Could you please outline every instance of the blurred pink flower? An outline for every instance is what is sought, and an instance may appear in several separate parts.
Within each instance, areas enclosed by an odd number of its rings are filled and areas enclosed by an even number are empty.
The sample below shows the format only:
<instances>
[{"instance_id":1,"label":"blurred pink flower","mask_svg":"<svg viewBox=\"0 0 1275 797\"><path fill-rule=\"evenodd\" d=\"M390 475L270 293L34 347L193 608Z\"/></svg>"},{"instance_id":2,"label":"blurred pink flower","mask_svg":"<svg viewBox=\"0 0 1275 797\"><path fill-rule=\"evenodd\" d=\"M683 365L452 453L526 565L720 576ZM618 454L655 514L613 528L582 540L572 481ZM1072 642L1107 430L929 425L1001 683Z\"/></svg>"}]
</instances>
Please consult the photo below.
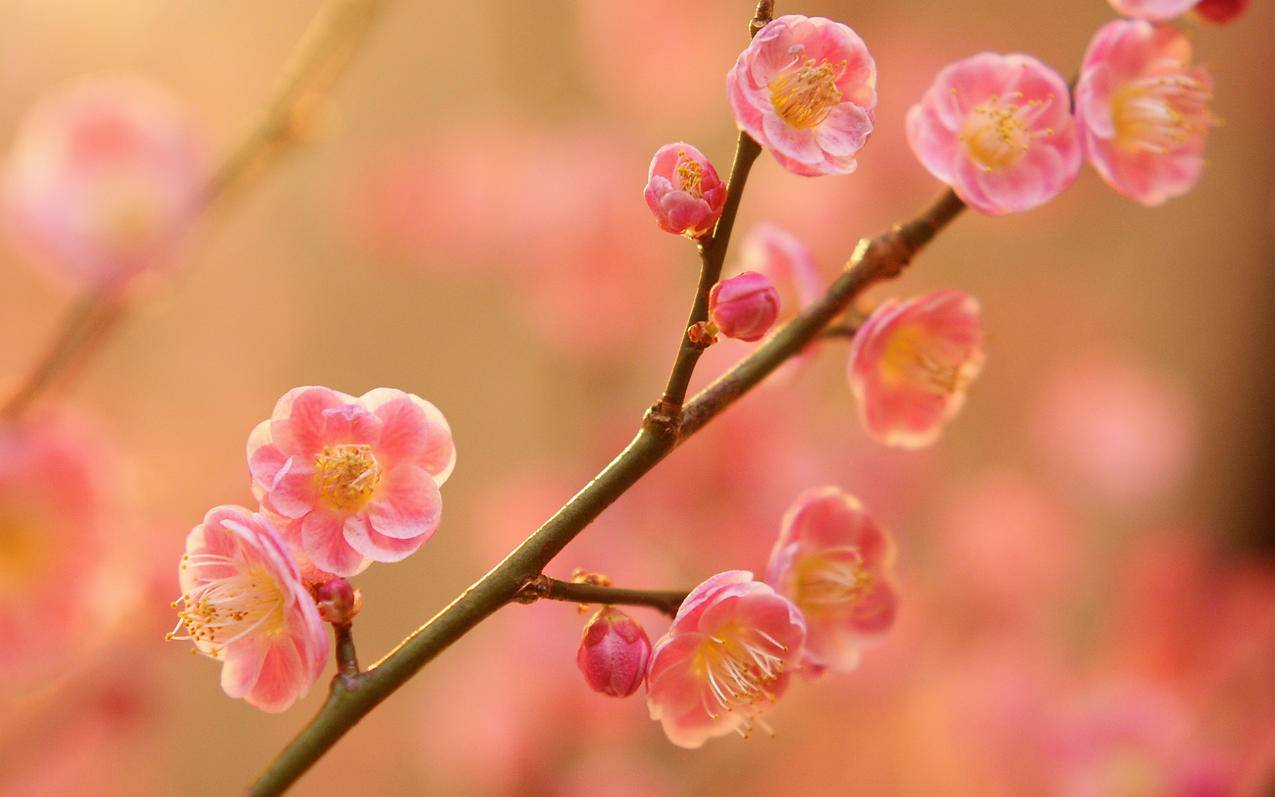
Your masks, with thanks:
<instances>
[{"instance_id":1,"label":"blurred pink flower","mask_svg":"<svg viewBox=\"0 0 1275 797\"><path fill-rule=\"evenodd\" d=\"M1088 47L1075 92L1076 112L1086 158L1114 190L1151 207L1193 189L1202 172L1204 151L1210 128L1217 123L1209 108L1213 83L1211 75L1203 67L1191 67L1192 49L1187 37L1173 29L1139 21L1114 21L1101 28Z\"/></svg>"},{"instance_id":2,"label":"blurred pink flower","mask_svg":"<svg viewBox=\"0 0 1275 797\"><path fill-rule=\"evenodd\" d=\"M728 95L739 127L765 148L789 171L806 176L853 173L857 165L854 155L864 146L873 128L872 114L876 104L876 66L862 39L849 26L823 18L788 14L772 21L754 37L727 75Z\"/></svg>"},{"instance_id":3,"label":"blurred pink flower","mask_svg":"<svg viewBox=\"0 0 1275 797\"><path fill-rule=\"evenodd\" d=\"M789 308L792 313L799 312L822 295L824 286L812 254L801 239L776 225L764 222L754 226L740 242L740 270L756 272L769 277L781 295L781 307Z\"/></svg>"},{"instance_id":4,"label":"blurred pink flower","mask_svg":"<svg viewBox=\"0 0 1275 797\"><path fill-rule=\"evenodd\" d=\"M713 576L695 588L684 601L667 634L656 643L648 676L648 706L651 718L660 721L669 740L680 747L699 748L706 740L735 731L746 736L754 724L770 729L761 715L784 694L792 668L800 663L806 630L801 613L792 603L745 571L729 571Z\"/></svg>"},{"instance_id":5,"label":"blurred pink flower","mask_svg":"<svg viewBox=\"0 0 1275 797\"><path fill-rule=\"evenodd\" d=\"M1203 19L1216 24L1226 24L1233 21L1246 12L1249 5L1249 0L1200 0L1194 7L1194 11Z\"/></svg>"},{"instance_id":6,"label":"blurred pink flower","mask_svg":"<svg viewBox=\"0 0 1275 797\"><path fill-rule=\"evenodd\" d=\"M711 288L708 299L708 312L714 327L727 337L749 342L757 341L770 329L779 314L780 302L778 293L768 278L758 272L745 272L717 283Z\"/></svg>"},{"instance_id":7,"label":"blurred pink flower","mask_svg":"<svg viewBox=\"0 0 1275 797\"><path fill-rule=\"evenodd\" d=\"M1109 0L1113 8L1119 13L1126 16L1156 21L1167 20L1184 14L1197 4L1198 0Z\"/></svg>"},{"instance_id":8,"label":"blurred pink flower","mask_svg":"<svg viewBox=\"0 0 1275 797\"><path fill-rule=\"evenodd\" d=\"M1062 369L1046 384L1037 413L1036 436L1046 457L1070 483L1103 499L1135 507L1173 492L1185 477L1197 452L1197 422L1190 396L1178 386L1134 362L1097 358L1076 362Z\"/></svg>"},{"instance_id":9,"label":"blurred pink flower","mask_svg":"<svg viewBox=\"0 0 1275 797\"><path fill-rule=\"evenodd\" d=\"M847 671L857 666L862 649L878 642L894 623L898 597L893 582L894 541L854 497L832 486L810 489L800 495L786 513L767 570L767 582L796 605L805 617L807 630L803 669L814 675L826 670Z\"/></svg>"},{"instance_id":10,"label":"blurred pink flower","mask_svg":"<svg viewBox=\"0 0 1275 797\"><path fill-rule=\"evenodd\" d=\"M433 534L441 518L442 501L439 489L453 470L456 455L450 429L439 409L413 394L390 388L377 388L358 398L324 387L299 387L287 392L275 406L271 418L258 424L248 438L247 453L254 493L267 511L280 518L286 539L320 570L339 576L354 575L373 561L397 562L412 554Z\"/></svg>"},{"instance_id":11,"label":"blurred pink flower","mask_svg":"<svg viewBox=\"0 0 1275 797\"><path fill-rule=\"evenodd\" d=\"M936 178L950 185L967 205L994 216L1033 209L1056 197L1073 182L1080 168L1081 154L1071 113L1067 83L1054 71L1030 55L982 53L957 62L943 69L920 101L909 110L906 123L908 141L916 157Z\"/></svg>"},{"instance_id":12,"label":"blurred pink flower","mask_svg":"<svg viewBox=\"0 0 1275 797\"><path fill-rule=\"evenodd\" d=\"M711 232L721 214L726 197L726 187L711 162L696 148L682 141L660 147L653 157L648 172L648 180L644 193L646 202L661 228L667 232L695 239Z\"/></svg>"},{"instance_id":13,"label":"blurred pink flower","mask_svg":"<svg viewBox=\"0 0 1275 797\"><path fill-rule=\"evenodd\" d=\"M89 426L68 416L59 415L24 421L0 423L0 641L0 673L6 687L37 677L45 679L76 660L75 653L88 648L100 624L101 601L92 598L107 585L107 542L115 535L110 524L115 508L111 489L120 464Z\"/></svg>"},{"instance_id":14,"label":"blurred pink flower","mask_svg":"<svg viewBox=\"0 0 1275 797\"><path fill-rule=\"evenodd\" d=\"M883 444L906 448L920 448L936 440L943 424L955 416L963 405L968 385L977 376L983 364L982 331L978 301L957 290L943 290L901 302L889 300L878 307L858 331L852 342L848 370L850 385L858 401L862 423L869 434Z\"/></svg>"},{"instance_id":15,"label":"blurred pink flower","mask_svg":"<svg viewBox=\"0 0 1275 797\"><path fill-rule=\"evenodd\" d=\"M329 646L326 628L280 536L263 516L236 506L214 507L190 533L178 572L182 593L178 626L169 639L190 639L200 653L222 662L221 684L225 693L271 713L284 711L308 692L325 667Z\"/></svg>"},{"instance_id":16,"label":"blurred pink flower","mask_svg":"<svg viewBox=\"0 0 1275 797\"><path fill-rule=\"evenodd\" d=\"M171 266L180 238L194 220L204 165L187 116L165 89L139 78L117 76L82 79L40 101L30 112L18 132L3 177L4 211L11 233L33 258L73 281L90 287L118 283L144 270Z\"/></svg>"},{"instance_id":17,"label":"blurred pink flower","mask_svg":"<svg viewBox=\"0 0 1275 797\"><path fill-rule=\"evenodd\" d=\"M627 697L636 691L645 677L651 653L651 644L645 631L640 624L623 612L611 606L604 606L595 613L585 626L577 655L577 665L591 688L597 692L617 697Z\"/></svg>"}]
</instances>

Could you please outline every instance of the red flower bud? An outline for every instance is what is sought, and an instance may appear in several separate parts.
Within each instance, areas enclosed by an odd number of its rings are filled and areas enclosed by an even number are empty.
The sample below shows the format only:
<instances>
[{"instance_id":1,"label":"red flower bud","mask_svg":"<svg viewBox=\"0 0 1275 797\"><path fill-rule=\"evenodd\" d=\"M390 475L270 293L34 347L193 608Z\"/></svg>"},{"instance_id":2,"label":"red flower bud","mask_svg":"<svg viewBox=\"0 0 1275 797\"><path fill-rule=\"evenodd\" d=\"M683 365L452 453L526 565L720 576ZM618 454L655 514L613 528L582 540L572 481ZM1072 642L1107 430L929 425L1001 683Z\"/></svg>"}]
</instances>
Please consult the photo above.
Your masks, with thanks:
<instances>
[{"instance_id":1,"label":"red flower bud","mask_svg":"<svg viewBox=\"0 0 1275 797\"><path fill-rule=\"evenodd\" d=\"M351 586L347 580L338 577L325 582L314 588L314 595L320 616L325 622L341 625L350 623L362 608L363 600L362 593Z\"/></svg>"},{"instance_id":2,"label":"red flower bud","mask_svg":"<svg viewBox=\"0 0 1275 797\"><path fill-rule=\"evenodd\" d=\"M709 313L712 321L721 333L729 337L751 342L758 340L770 329L779 314L780 302L778 293L769 279L760 273L748 271L718 283L711 290L709 296Z\"/></svg>"},{"instance_id":3,"label":"red flower bud","mask_svg":"<svg viewBox=\"0 0 1275 797\"><path fill-rule=\"evenodd\" d=\"M600 693L624 698L634 693L644 680L651 653L651 643L641 625L627 615L611 606L606 606L599 610L585 626L577 657L577 664L591 688Z\"/></svg>"}]
</instances>

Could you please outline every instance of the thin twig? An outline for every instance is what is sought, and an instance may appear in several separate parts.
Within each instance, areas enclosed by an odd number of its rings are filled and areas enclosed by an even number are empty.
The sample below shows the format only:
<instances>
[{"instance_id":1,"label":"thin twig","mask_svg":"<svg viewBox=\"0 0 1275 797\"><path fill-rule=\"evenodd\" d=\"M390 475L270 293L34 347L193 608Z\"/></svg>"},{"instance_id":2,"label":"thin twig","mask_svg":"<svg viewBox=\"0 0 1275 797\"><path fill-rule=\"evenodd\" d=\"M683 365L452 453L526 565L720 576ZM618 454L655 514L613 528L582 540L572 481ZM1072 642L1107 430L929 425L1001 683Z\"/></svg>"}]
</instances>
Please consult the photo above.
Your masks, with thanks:
<instances>
[{"instance_id":1,"label":"thin twig","mask_svg":"<svg viewBox=\"0 0 1275 797\"><path fill-rule=\"evenodd\" d=\"M247 188L292 148L303 141L326 94L331 91L363 41L375 16L388 0L329 0L314 18L286 63L277 87L261 117L217 167L198 195L197 205L203 209ZM91 291L77 300L55 333L52 341L16 392L0 408L0 417L11 420L20 416L38 396L51 387L74 366L79 367L91 352L98 350L106 337L119 327L125 305L122 289ZM103 318L103 323L93 323L94 318Z\"/></svg>"},{"instance_id":2,"label":"thin twig","mask_svg":"<svg viewBox=\"0 0 1275 797\"><path fill-rule=\"evenodd\" d=\"M541 574L525 583L516 594L513 600L520 603L533 603L539 600L551 600L582 604L627 605L645 606L656 609L670 616L674 616L689 592L682 590L647 590L620 588L589 583L564 581Z\"/></svg>"},{"instance_id":3,"label":"thin twig","mask_svg":"<svg viewBox=\"0 0 1275 797\"><path fill-rule=\"evenodd\" d=\"M645 423L628 446L588 484L511 553L362 675L352 689L335 681L327 702L286 748L271 763L248 792L254 795L280 795L361 719L445 649L507 603L514 601L526 583L540 575L547 564L577 535L669 453L820 334L862 290L877 281L897 276L918 252L965 208L962 202L948 190L932 206L914 220L871 239L861 240L845 272L831 285L825 295L687 404L675 438L652 432Z\"/></svg>"},{"instance_id":4,"label":"thin twig","mask_svg":"<svg viewBox=\"0 0 1275 797\"><path fill-rule=\"evenodd\" d=\"M354 682L360 675L360 669L352 633L352 623L334 623L333 627L335 642L335 656L337 664L338 677L348 682L346 686L353 686Z\"/></svg>"}]
</instances>

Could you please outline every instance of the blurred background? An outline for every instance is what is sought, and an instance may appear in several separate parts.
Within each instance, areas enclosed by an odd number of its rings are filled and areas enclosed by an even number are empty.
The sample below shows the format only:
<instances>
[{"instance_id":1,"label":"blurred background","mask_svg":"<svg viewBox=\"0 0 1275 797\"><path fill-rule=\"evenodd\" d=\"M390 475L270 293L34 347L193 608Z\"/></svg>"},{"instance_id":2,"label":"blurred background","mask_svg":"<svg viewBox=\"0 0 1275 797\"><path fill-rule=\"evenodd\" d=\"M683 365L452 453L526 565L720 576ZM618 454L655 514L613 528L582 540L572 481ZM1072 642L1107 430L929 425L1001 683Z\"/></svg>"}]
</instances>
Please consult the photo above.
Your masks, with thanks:
<instances>
[{"instance_id":1,"label":"blurred background","mask_svg":"<svg viewBox=\"0 0 1275 797\"><path fill-rule=\"evenodd\" d=\"M690 752L669 745L639 696L623 701L591 693L573 664L583 616L568 604L508 607L461 641L359 725L297 785L297 794L653 795L728 794L1266 794L1275 769L1275 537L1271 517L1275 230L1273 7L1261 2L1231 26L1181 23L1217 82L1208 168L1194 193L1151 211L1113 193L1087 166L1073 188L1036 213L997 219L967 213L898 281L875 288L869 300L958 286L983 301L988 365L939 445L916 454L886 450L863 435L845 378L846 342L825 341L804 365L781 374L675 453L560 556L550 571L599 570L625 586L688 587L725 568L762 570L785 508L803 488L834 483L859 496L899 539L901 617L891 637L852 674L796 684L773 715L776 737L726 738ZM32 418L90 442L102 534L88 590L62 585L95 613L93 622L66 628L57 655L39 662L0 658L0 794L223 794L240 790L320 705L326 680L289 713L270 716L221 694L216 664L164 640L185 533L216 503L252 504L243 452L247 433L291 386L321 383L354 394L386 384L434 401L449 418L460 454L439 534L412 559L358 576L367 604L354 629L363 661L373 661L479 575L589 479L629 437L666 377L698 270L692 246L657 229L640 197L651 152L674 139L694 143L726 173L736 138L723 78L747 39L747 0L395 3L372 32L309 141L260 184L204 223L173 279L153 286L69 388L45 399ZM880 69L877 128L850 177L797 178L762 155L744 197L735 241L765 220L801 236L829 279L863 237L919 211L940 189L907 149L902 118L944 64L981 50L1030 52L1070 77L1095 30L1114 16L1105 0L1042 5L1004 0L820 1L781 3L777 12L823 15L848 23L867 41ZM7 147L28 107L69 79L101 71L139 73L167 86L187 107L210 154L225 152L252 123L318 2L0 2L0 146ZM75 296L0 239L0 391L16 387ZM748 350L725 342L704 358L698 385ZM635 608L653 640L668 621Z\"/></svg>"}]
</instances>

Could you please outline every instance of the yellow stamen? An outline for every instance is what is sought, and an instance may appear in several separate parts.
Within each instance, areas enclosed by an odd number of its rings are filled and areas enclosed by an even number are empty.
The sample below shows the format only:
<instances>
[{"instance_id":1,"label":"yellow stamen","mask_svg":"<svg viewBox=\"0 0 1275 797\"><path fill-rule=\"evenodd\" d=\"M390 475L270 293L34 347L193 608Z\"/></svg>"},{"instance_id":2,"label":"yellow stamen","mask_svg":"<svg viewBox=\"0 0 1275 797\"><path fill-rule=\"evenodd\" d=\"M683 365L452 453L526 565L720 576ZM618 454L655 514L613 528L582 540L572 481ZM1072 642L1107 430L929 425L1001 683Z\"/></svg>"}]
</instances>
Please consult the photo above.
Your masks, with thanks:
<instances>
[{"instance_id":1,"label":"yellow stamen","mask_svg":"<svg viewBox=\"0 0 1275 797\"><path fill-rule=\"evenodd\" d=\"M844 72L848 62L843 61L835 65L825 60L817 65L814 59L807 58L803 61L796 59L787 67L779 72L769 85L772 103L777 113L790 125L800 128L814 127L824 121L835 106L841 102L843 96L835 83Z\"/></svg>"}]
</instances>

